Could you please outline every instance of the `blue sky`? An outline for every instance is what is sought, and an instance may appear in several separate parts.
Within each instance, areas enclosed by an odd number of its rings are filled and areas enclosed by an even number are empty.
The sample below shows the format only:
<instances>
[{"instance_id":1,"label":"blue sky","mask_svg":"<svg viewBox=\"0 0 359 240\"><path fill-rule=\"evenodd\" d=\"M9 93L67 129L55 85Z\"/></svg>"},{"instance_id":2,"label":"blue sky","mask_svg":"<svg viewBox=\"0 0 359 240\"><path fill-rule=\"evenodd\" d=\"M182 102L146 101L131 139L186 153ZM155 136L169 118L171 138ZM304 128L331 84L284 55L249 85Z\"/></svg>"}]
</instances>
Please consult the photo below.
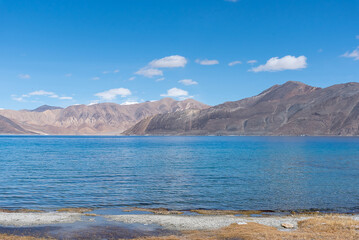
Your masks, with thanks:
<instances>
[{"instance_id":1,"label":"blue sky","mask_svg":"<svg viewBox=\"0 0 359 240\"><path fill-rule=\"evenodd\" d=\"M281 84L289 80L302 82L315 86L324 87L339 83L359 81L359 0L237 0L120 0L116 1L100 0L26 1L0 0L0 108L13 109L31 109L43 104L63 106L109 101L119 103L138 102L161 99L164 95L180 99L191 97L197 100L211 105L237 100L254 95L275 84Z\"/></svg>"}]
</instances>

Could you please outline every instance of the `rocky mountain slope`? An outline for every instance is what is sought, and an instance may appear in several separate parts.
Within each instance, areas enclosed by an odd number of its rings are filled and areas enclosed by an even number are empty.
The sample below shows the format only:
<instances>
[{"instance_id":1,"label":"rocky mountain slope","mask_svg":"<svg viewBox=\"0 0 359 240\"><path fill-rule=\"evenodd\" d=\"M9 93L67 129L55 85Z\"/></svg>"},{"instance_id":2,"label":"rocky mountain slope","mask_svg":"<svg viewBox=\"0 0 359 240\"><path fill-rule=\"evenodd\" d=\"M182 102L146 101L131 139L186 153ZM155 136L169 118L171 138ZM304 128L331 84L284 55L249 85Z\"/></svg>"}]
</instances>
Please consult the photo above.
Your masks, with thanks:
<instances>
[{"instance_id":1,"label":"rocky mountain slope","mask_svg":"<svg viewBox=\"0 0 359 240\"><path fill-rule=\"evenodd\" d=\"M7 118L0 115L0 134L33 134L33 133L22 128L21 126Z\"/></svg>"},{"instance_id":2,"label":"rocky mountain slope","mask_svg":"<svg viewBox=\"0 0 359 240\"><path fill-rule=\"evenodd\" d=\"M129 135L331 135L350 136L359 135L359 83L348 83L335 85L324 89L309 86L299 82L288 82L282 85L275 85L256 96L233 102L229 102L201 110L195 109L189 109L172 113L160 114L146 118L123 133Z\"/></svg>"},{"instance_id":3,"label":"rocky mountain slope","mask_svg":"<svg viewBox=\"0 0 359 240\"><path fill-rule=\"evenodd\" d=\"M68 135L112 135L119 134L141 120L153 115L192 109L203 109L208 107L208 106L192 99L188 99L183 101L176 101L170 98L165 98L158 101L141 103L130 105L121 105L113 103L103 103L91 105L76 105L68 107L64 109L46 109L42 108L36 111L28 111L0 110L0 116L9 120L18 126L17 130L10 131L8 125L4 128L5 121L0 122L0 134L27 134L31 133L59 135L63 134ZM24 130L22 133L20 128Z\"/></svg>"}]
</instances>

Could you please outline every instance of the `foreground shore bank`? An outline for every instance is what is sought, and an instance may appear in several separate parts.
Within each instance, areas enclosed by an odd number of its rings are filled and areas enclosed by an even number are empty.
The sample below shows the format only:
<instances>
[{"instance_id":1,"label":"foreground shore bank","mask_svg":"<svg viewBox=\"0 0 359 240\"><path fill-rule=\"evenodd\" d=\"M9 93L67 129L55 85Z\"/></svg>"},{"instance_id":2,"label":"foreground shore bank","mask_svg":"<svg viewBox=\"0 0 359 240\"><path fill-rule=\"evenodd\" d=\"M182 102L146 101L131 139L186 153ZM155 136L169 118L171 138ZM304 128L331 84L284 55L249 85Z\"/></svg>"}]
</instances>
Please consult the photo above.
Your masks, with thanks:
<instances>
[{"instance_id":1,"label":"foreground shore bank","mask_svg":"<svg viewBox=\"0 0 359 240\"><path fill-rule=\"evenodd\" d=\"M66 209L50 212L43 212L27 210L13 211L0 211L0 239L9 240L17 239L24 240L51 239L179 239L243 239L247 240L258 239L359 239L359 214L327 214L315 212L304 214L275 215L265 214L259 214L259 211L248 211L192 210L190 214L183 214L183 212L164 209L145 209L135 208L125 210L120 214L101 214L91 209Z\"/></svg>"}]
</instances>

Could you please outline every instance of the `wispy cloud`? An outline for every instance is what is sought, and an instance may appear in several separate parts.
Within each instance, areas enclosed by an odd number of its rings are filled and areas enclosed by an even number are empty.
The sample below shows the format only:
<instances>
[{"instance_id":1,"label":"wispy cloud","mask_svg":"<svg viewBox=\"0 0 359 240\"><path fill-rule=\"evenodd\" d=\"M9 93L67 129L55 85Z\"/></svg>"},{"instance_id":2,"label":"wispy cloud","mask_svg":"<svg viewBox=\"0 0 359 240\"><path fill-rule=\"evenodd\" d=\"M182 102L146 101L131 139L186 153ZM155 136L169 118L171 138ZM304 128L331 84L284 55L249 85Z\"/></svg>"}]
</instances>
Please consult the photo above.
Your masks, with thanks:
<instances>
[{"instance_id":1,"label":"wispy cloud","mask_svg":"<svg viewBox=\"0 0 359 240\"><path fill-rule=\"evenodd\" d=\"M231 62L227 65L232 66L239 64L242 64L242 62L240 61L233 61Z\"/></svg>"},{"instance_id":2,"label":"wispy cloud","mask_svg":"<svg viewBox=\"0 0 359 240\"><path fill-rule=\"evenodd\" d=\"M355 60L359 60L359 46L351 52L347 52L340 56L348 58L353 58Z\"/></svg>"},{"instance_id":3,"label":"wispy cloud","mask_svg":"<svg viewBox=\"0 0 359 240\"><path fill-rule=\"evenodd\" d=\"M184 79L177 82L181 83L182 83L182 84L187 86L192 85L196 85L199 83L195 81L194 81L191 79Z\"/></svg>"},{"instance_id":4,"label":"wispy cloud","mask_svg":"<svg viewBox=\"0 0 359 240\"><path fill-rule=\"evenodd\" d=\"M111 89L103 92L97 93L94 95L104 100L112 100L116 99L117 96L124 97L126 97L132 94L130 90L125 88L119 88L115 89Z\"/></svg>"},{"instance_id":5,"label":"wispy cloud","mask_svg":"<svg viewBox=\"0 0 359 240\"><path fill-rule=\"evenodd\" d=\"M356 39L359 39L359 35L356 35Z\"/></svg>"},{"instance_id":6,"label":"wispy cloud","mask_svg":"<svg viewBox=\"0 0 359 240\"><path fill-rule=\"evenodd\" d=\"M65 77L71 77L72 75L72 73L69 73L65 74Z\"/></svg>"},{"instance_id":7,"label":"wispy cloud","mask_svg":"<svg viewBox=\"0 0 359 240\"><path fill-rule=\"evenodd\" d=\"M70 97L65 97L67 96L63 97L59 97L60 100L71 100L74 98Z\"/></svg>"},{"instance_id":8,"label":"wispy cloud","mask_svg":"<svg viewBox=\"0 0 359 240\"><path fill-rule=\"evenodd\" d=\"M138 70L135 74L140 75L151 78L155 76L163 76L163 71L158 68L172 68L183 67L187 64L187 60L185 57L178 55L171 55L173 56L169 56L159 59L152 60L148 65Z\"/></svg>"},{"instance_id":9,"label":"wispy cloud","mask_svg":"<svg viewBox=\"0 0 359 240\"><path fill-rule=\"evenodd\" d=\"M134 75L132 78L131 76L128 80L132 81L135 80L136 77Z\"/></svg>"},{"instance_id":10,"label":"wispy cloud","mask_svg":"<svg viewBox=\"0 0 359 240\"><path fill-rule=\"evenodd\" d=\"M102 72L102 74L106 74L113 73L115 74L119 72L119 69L114 69L116 70L110 71L106 70Z\"/></svg>"},{"instance_id":11,"label":"wispy cloud","mask_svg":"<svg viewBox=\"0 0 359 240\"><path fill-rule=\"evenodd\" d=\"M142 68L135 73L135 74L140 75L151 78L155 76L163 76L163 71L155 68L143 67L145 68Z\"/></svg>"},{"instance_id":12,"label":"wispy cloud","mask_svg":"<svg viewBox=\"0 0 359 240\"><path fill-rule=\"evenodd\" d=\"M166 94L162 94L159 96L166 97L186 97L188 96L188 92L184 90L177 88L172 88L166 91L168 92Z\"/></svg>"},{"instance_id":13,"label":"wispy cloud","mask_svg":"<svg viewBox=\"0 0 359 240\"><path fill-rule=\"evenodd\" d=\"M238 2L240 0L226 0L224 1L231 2Z\"/></svg>"},{"instance_id":14,"label":"wispy cloud","mask_svg":"<svg viewBox=\"0 0 359 240\"><path fill-rule=\"evenodd\" d=\"M29 79L32 77L28 74L20 74L17 76L21 79Z\"/></svg>"},{"instance_id":15,"label":"wispy cloud","mask_svg":"<svg viewBox=\"0 0 359 240\"><path fill-rule=\"evenodd\" d=\"M249 64L253 64L257 63L257 60L248 60L247 63Z\"/></svg>"},{"instance_id":16,"label":"wispy cloud","mask_svg":"<svg viewBox=\"0 0 359 240\"><path fill-rule=\"evenodd\" d=\"M154 68L170 68L185 67L186 63L187 65L187 60L185 57L178 55L171 55L173 56L168 56L160 59L156 59L150 62L149 65L150 66Z\"/></svg>"},{"instance_id":17,"label":"wispy cloud","mask_svg":"<svg viewBox=\"0 0 359 240\"><path fill-rule=\"evenodd\" d=\"M202 59L204 60L197 59L195 62L201 65L214 65L219 64L219 61L218 60L214 60Z\"/></svg>"},{"instance_id":18,"label":"wispy cloud","mask_svg":"<svg viewBox=\"0 0 359 240\"><path fill-rule=\"evenodd\" d=\"M36 91L28 93L27 97L28 96L47 96L55 98L58 97L55 93L42 90L37 90L39 91ZM25 96L27 95L22 95Z\"/></svg>"},{"instance_id":19,"label":"wispy cloud","mask_svg":"<svg viewBox=\"0 0 359 240\"><path fill-rule=\"evenodd\" d=\"M20 95L22 96L12 95L13 100L20 101L24 101L29 98L31 97L38 96L36 97L42 96L59 99L60 100L70 100L74 99L72 97L64 96L60 96L57 94L53 92L41 90L36 90L38 91L29 92L31 93Z\"/></svg>"},{"instance_id":20,"label":"wispy cloud","mask_svg":"<svg viewBox=\"0 0 359 240\"><path fill-rule=\"evenodd\" d=\"M249 71L258 72L267 71L272 72L288 70L295 70L302 69L307 67L307 61L306 63L307 58L304 56L295 57L295 56L288 55L281 58L275 57L269 59L266 63L266 64L255 67L249 70Z\"/></svg>"},{"instance_id":21,"label":"wispy cloud","mask_svg":"<svg viewBox=\"0 0 359 240\"><path fill-rule=\"evenodd\" d=\"M92 80L100 80L100 78L98 77L93 77Z\"/></svg>"},{"instance_id":22,"label":"wispy cloud","mask_svg":"<svg viewBox=\"0 0 359 240\"><path fill-rule=\"evenodd\" d=\"M161 78L159 78L154 81L158 82L163 81L166 79L163 77Z\"/></svg>"}]
</instances>

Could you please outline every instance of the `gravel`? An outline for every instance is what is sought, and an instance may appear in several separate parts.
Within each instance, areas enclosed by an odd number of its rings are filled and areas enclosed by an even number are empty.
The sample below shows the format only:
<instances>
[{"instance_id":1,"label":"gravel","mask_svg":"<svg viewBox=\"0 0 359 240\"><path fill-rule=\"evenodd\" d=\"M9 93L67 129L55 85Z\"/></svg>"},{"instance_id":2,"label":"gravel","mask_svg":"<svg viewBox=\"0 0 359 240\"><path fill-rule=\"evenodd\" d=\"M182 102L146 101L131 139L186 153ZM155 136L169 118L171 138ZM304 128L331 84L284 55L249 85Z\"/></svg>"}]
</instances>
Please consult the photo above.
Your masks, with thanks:
<instances>
[{"instance_id":1,"label":"gravel","mask_svg":"<svg viewBox=\"0 0 359 240\"><path fill-rule=\"evenodd\" d=\"M297 222L301 220L307 219L309 217L292 217L288 216L278 217L237 217L228 215L222 216L186 216L164 215L107 215L106 218L113 221L118 221L126 223L154 224L160 225L170 230L208 230L221 228L229 225L233 223L244 224L250 222L254 222L265 225L275 227L279 229L283 229L281 226L282 223L287 223L292 224L296 229L297 225Z\"/></svg>"},{"instance_id":2,"label":"gravel","mask_svg":"<svg viewBox=\"0 0 359 240\"><path fill-rule=\"evenodd\" d=\"M50 224L69 223L73 223L77 221L81 221L83 214L77 213L68 213L62 212L64 213L54 212L44 212L42 213L0 213L0 225L5 226L27 226L46 225Z\"/></svg>"}]
</instances>

